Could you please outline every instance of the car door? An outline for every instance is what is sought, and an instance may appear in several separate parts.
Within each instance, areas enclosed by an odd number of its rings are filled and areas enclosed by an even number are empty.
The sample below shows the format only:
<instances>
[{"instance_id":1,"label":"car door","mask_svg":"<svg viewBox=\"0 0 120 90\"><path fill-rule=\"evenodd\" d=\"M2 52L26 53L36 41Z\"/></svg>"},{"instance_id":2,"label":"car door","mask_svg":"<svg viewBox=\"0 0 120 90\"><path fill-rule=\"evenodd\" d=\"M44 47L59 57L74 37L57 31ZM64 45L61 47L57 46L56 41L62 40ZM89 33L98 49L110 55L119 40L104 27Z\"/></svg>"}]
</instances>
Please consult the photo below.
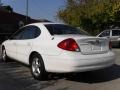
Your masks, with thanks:
<instances>
[{"instance_id":1,"label":"car door","mask_svg":"<svg viewBox=\"0 0 120 90\"><path fill-rule=\"evenodd\" d=\"M118 45L120 40L120 30L112 30L111 40L114 45Z\"/></svg>"},{"instance_id":2,"label":"car door","mask_svg":"<svg viewBox=\"0 0 120 90\"><path fill-rule=\"evenodd\" d=\"M19 60L19 61L27 64L28 62L29 55L32 48L33 42L33 41L36 37L36 33L38 29L39 31L39 28L35 26L27 26L23 28L22 29L22 34L21 39L16 43L17 49L16 47L17 51L17 60Z\"/></svg>"},{"instance_id":3,"label":"car door","mask_svg":"<svg viewBox=\"0 0 120 90\"><path fill-rule=\"evenodd\" d=\"M8 56L14 59L16 59L16 52L17 54L16 49L16 43L20 38L22 34L20 30L19 30L13 34L10 38L9 40L8 38L8 40L5 47L6 47L6 51Z\"/></svg>"}]
</instances>

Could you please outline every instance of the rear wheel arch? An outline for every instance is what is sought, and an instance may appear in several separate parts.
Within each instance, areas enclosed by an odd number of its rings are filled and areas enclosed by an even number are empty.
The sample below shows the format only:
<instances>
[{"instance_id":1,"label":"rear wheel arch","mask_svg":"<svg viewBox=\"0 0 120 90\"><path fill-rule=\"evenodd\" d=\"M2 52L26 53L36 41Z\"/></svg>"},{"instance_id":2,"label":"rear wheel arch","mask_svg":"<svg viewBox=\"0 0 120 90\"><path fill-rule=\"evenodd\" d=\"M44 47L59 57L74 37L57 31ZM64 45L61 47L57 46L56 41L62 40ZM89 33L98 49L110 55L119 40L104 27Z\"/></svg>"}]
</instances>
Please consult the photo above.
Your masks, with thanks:
<instances>
[{"instance_id":1,"label":"rear wheel arch","mask_svg":"<svg viewBox=\"0 0 120 90\"><path fill-rule=\"evenodd\" d=\"M46 79L47 75L49 74L46 72L45 65L44 65L44 62L42 56L38 52L33 52L30 54L30 57L29 57L29 65L30 65L31 73L34 78L38 80L43 80ZM38 69L35 69L36 68L36 66L34 67L35 63L34 62L37 62L35 61L35 58L39 58L40 66L39 68L40 73L38 73ZM36 63L37 65L38 63ZM36 73L38 74L36 75ZM34 70L35 70L35 73ZM37 72L36 71L37 70ZM37 61L38 62L38 61ZM37 67L38 68L38 67Z\"/></svg>"},{"instance_id":2,"label":"rear wheel arch","mask_svg":"<svg viewBox=\"0 0 120 90\"><path fill-rule=\"evenodd\" d=\"M31 59L34 54L38 54L41 58L44 63L42 56L40 55L42 54L37 53L39 52L34 51L32 52L31 53L29 57L29 65L30 65L32 60Z\"/></svg>"}]
</instances>

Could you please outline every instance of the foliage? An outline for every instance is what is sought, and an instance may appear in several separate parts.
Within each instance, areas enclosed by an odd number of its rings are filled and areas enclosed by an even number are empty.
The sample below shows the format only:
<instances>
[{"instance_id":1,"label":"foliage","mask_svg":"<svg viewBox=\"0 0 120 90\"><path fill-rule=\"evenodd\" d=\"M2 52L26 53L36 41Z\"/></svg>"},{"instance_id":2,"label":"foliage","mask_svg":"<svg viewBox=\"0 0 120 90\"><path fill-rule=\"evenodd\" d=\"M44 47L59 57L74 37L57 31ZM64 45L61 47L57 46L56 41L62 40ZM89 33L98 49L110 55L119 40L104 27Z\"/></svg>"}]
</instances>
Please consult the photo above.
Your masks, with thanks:
<instances>
[{"instance_id":1,"label":"foliage","mask_svg":"<svg viewBox=\"0 0 120 90\"><path fill-rule=\"evenodd\" d=\"M57 17L64 22L73 26L80 27L92 34L94 34L105 29L110 27L111 26L120 26L120 0L66 0L66 4L65 7L60 9L57 13Z\"/></svg>"}]
</instances>

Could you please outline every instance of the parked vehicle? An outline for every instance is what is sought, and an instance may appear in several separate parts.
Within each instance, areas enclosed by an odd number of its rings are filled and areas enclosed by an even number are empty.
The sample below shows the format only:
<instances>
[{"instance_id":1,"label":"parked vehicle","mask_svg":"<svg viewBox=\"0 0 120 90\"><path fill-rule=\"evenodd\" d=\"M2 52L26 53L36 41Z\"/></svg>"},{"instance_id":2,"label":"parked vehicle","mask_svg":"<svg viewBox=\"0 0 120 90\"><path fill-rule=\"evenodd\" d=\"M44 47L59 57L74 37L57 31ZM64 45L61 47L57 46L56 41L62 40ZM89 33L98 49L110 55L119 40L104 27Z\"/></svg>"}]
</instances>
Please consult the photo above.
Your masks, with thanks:
<instances>
[{"instance_id":1,"label":"parked vehicle","mask_svg":"<svg viewBox=\"0 0 120 90\"><path fill-rule=\"evenodd\" d=\"M12 36L10 39L2 43L2 60L6 62L8 60L7 57L9 57L30 66L31 72L34 78L37 79L45 79L47 72L62 73L77 72L81 72L94 70L101 69L107 67L108 67L114 64L115 56L111 49L111 46L108 39L104 38L103 38L88 36L79 30L77 29L64 24L50 23L33 23L35 24L30 24L23 27L14 34Z\"/></svg>"},{"instance_id":2,"label":"parked vehicle","mask_svg":"<svg viewBox=\"0 0 120 90\"><path fill-rule=\"evenodd\" d=\"M105 37L111 40L112 44L112 46L116 46L120 47L120 29L111 29L109 30L105 30L98 35L98 37Z\"/></svg>"}]
</instances>

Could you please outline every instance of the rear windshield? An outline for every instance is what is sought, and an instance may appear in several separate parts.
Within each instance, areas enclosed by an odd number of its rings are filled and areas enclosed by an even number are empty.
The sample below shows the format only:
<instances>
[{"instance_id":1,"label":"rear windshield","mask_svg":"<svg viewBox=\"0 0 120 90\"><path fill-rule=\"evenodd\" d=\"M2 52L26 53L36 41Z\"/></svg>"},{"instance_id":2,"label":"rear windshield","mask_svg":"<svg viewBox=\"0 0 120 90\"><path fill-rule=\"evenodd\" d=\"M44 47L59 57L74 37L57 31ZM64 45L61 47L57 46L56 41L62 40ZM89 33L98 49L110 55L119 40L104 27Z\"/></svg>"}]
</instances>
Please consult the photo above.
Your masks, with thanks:
<instances>
[{"instance_id":1,"label":"rear windshield","mask_svg":"<svg viewBox=\"0 0 120 90\"><path fill-rule=\"evenodd\" d=\"M78 29L67 25L59 24L48 24L44 26L47 28L51 35L61 35L70 34L74 34L87 35L87 34Z\"/></svg>"}]
</instances>

